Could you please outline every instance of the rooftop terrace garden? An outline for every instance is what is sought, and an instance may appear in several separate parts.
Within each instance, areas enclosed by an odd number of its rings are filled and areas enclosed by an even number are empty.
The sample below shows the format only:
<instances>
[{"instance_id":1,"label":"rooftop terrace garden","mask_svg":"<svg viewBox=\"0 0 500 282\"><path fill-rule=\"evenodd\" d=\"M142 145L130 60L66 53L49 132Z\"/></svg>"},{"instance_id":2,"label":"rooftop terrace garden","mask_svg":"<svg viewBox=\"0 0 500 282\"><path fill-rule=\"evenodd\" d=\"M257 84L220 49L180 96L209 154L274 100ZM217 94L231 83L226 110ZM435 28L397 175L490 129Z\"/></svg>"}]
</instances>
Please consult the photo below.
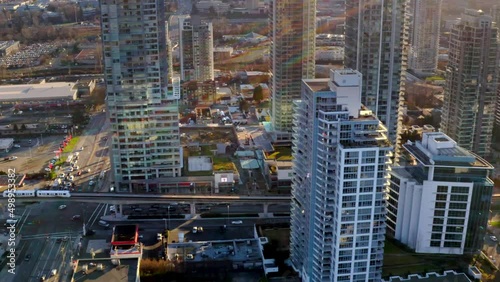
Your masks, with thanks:
<instances>
[{"instance_id":1,"label":"rooftop terrace garden","mask_svg":"<svg viewBox=\"0 0 500 282\"><path fill-rule=\"evenodd\" d=\"M292 151L291 147L285 146L275 146L274 149L274 151L270 153L266 153L266 158L269 159L274 159L280 161L290 161L293 159L292 155Z\"/></svg>"}]
</instances>

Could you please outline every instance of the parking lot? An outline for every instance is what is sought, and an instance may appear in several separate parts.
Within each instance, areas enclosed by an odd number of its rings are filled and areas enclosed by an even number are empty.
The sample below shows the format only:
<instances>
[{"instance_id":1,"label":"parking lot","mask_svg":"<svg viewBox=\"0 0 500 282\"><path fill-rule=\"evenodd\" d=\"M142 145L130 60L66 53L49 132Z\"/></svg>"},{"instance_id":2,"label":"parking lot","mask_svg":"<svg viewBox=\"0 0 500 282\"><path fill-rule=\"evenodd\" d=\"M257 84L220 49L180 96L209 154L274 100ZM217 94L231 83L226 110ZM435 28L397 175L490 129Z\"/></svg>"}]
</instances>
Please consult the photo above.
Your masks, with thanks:
<instances>
[{"instance_id":1,"label":"parking lot","mask_svg":"<svg viewBox=\"0 0 500 282\"><path fill-rule=\"evenodd\" d=\"M62 136L45 136L41 135L36 137L29 137L18 139L14 147L8 152L2 151L0 154L0 171L6 172L10 169L16 169L16 173L39 173L45 163L46 164L50 158L54 157L54 152L57 147ZM15 160L5 160L5 158L11 158L15 156Z\"/></svg>"},{"instance_id":2,"label":"parking lot","mask_svg":"<svg viewBox=\"0 0 500 282\"><path fill-rule=\"evenodd\" d=\"M57 49L63 46L69 46L70 42L62 42L39 43L34 44L21 47L19 51L11 55L0 58L0 66L4 66L8 68L13 68L30 67L40 65L40 57L54 53Z\"/></svg>"}]
</instances>

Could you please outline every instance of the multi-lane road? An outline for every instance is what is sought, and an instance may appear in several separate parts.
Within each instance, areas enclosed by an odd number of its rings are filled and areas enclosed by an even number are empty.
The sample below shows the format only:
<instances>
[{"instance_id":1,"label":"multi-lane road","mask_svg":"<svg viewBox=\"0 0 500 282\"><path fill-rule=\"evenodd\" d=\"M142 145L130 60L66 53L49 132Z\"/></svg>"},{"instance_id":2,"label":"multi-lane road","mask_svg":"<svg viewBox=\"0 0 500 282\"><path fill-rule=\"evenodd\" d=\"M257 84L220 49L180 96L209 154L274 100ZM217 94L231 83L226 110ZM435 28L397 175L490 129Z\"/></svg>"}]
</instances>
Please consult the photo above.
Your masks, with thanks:
<instances>
[{"instance_id":1,"label":"multi-lane road","mask_svg":"<svg viewBox=\"0 0 500 282\"><path fill-rule=\"evenodd\" d=\"M109 160L108 145L110 141L108 135L109 123L106 122L106 113L100 112L93 116L80 138L79 142L75 148L75 152L71 152L67 154L78 152L79 150L78 162L81 171L83 172L81 176L75 178L76 190L85 192L104 191L104 187L102 179L100 177L102 171L108 171L110 165ZM92 179L94 183L93 185L89 185L89 184ZM90 168L90 173L85 172ZM83 150L80 150L83 146Z\"/></svg>"},{"instance_id":2,"label":"multi-lane road","mask_svg":"<svg viewBox=\"0 0 500 282\"><path fill-rule=\"evenodd\" d=\"M16 207L16 214L20 216L17 235L19 239L18 245L16 247L16 275L6 273L7 267L0 273L1 281L25 282L32 281L39 281L43 275L49 278L53 269L56 269L58 274L64 276L68 274L70 265L71 257L77 258L76 248L83 232L83 220L72 220L73 215L80 214L88 222L92 224L99 220L105 207L104 204L74 204L62 202L42 202L42 203ZM58 208L63 204L67 206L63 209ZM61 279L61 281L66 281L66 279Z\"/></svg>"}]
</instances>

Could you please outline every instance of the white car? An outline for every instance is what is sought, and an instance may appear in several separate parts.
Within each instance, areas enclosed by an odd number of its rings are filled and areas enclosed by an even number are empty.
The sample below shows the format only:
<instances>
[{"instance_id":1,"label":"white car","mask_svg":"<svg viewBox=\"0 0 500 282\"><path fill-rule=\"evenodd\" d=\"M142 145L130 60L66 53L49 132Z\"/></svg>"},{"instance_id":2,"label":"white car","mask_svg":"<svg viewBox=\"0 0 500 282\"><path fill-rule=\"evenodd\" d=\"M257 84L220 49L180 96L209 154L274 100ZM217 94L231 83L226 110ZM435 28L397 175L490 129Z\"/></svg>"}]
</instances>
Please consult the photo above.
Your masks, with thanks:
<instances>
[{"instance_id":1,"label":"white car","mask_svg":"<svg viewBox=\"0 0 500 282\"><path fill-rule=\"evenodd\" d=\"M90 181L89 182L89 186L92 186L96 183L92 180Z\"/></svg>"},{"instance_id":2,"label":"white car","mask_svg":"<svg viewBox=\"0 0 500 282\"><path fill-rule=\"evenodd\" d=\"M50 172L52 170L48 167L47 166L44 170L47 172Z\"/></svg>"},{"instance_id":3,"label":"white car","mask_svg":"<svg viewBox=\"0 0 500 282\"><path fill-rule=\"evenodd\" d=\"M22 147L18 144L15 144L14 147L16 148L20 148Z\"/></svg>"},{"instance_id":4,"label":"white car","mask_svg":"<svg viewBox=\"0 0 500 282\"><path fill-rule=\"evenodd\" d=\"M59 210L62 210L66 208L68 206L64 205L60 205L59 208Z\"/></svg>"},{"instance_id":5,"label":"white car","mask_svg":"<svg viewBox=\"0 0 500 282\"><path fill-rule=\"evenodd\" d=\"M110 211L116 211L116 207L113 205L112 204L109 208Z\"/></svg>"},{"instance_id":6,"label":"white car","mask_svg":"<svg viewBox=\"0 0 500 282\"><path fill-rule=\"evenodd\" d=\"M73 155L78 156L79 156L79 152L77 152Z\"/></svg>"},{"instance_id":7,"label":"white car","mask_svg":"<svg viewBox=\"0 0 500 282\"><path fill-rule=\"evenodd\" d=\"M74 176L72 175L70 176L69 177L69 181L74 181Z\"/></svg>"},{"instance_id":8,"label":"white car","mask_svg":"<svg viewBox=\"0 0 500 282\"><path fill-rule=\"evenodd\" d=\"M238 221L233 221L230 223L235 224L239 225L243 223L241 220L236 220Z\"/></svg>"},{"instance_id":9,"label":"white car","mask_svg":"<svg viewBox=\"0 0 500 282\"><path fill-rule=\"evenodd\" d=\"M498 240L496 236L492 235L491 237L490 235L490 239L495 242L499 241Z\"/></svg>"},{"instance_id":10,"label":"white car","mask_svg":"<svg viewBox=\"0 0 500 282\"><path fill-rule=\"evenodd\" d=\"M61 173L59 176L59 178L65 178L66 174L65 173Z\"/></svg>"}]
</instances>

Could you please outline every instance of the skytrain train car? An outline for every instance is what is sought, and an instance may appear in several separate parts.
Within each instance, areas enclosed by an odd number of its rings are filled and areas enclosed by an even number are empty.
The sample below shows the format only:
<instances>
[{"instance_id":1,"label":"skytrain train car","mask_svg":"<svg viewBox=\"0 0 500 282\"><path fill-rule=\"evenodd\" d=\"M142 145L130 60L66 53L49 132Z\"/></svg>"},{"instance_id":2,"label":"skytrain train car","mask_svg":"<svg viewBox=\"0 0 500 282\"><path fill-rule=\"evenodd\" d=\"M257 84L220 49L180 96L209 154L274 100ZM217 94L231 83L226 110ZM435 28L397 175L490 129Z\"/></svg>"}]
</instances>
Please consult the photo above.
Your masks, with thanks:
<instances>
[{"instance_id":1,"label":"skytrain train car","mask_svg":"<svg viewBox=\"0 0 500 282\"><path fill-rule=\"evenodd\" d=\"M36 193L36 197L46 198L49 197L56 197L69 198L70 196L70 192L66 190L52 190L54 191L46 190L37 190Z\"/></svg>"},{"instance_id":2,"label":"skytrain train car","mask_svg":"<svg viewBox=\"0 0 500 282\"><path fill-rule=\"evenodd\" d=\"M15 192L11 193L14 194L14 197L35 197L36 191L37 190L16 190ZM3 197L5 198L9 197L9 193L8 190L5 190L3 193Z\"/></svg>"}]
</instances>

